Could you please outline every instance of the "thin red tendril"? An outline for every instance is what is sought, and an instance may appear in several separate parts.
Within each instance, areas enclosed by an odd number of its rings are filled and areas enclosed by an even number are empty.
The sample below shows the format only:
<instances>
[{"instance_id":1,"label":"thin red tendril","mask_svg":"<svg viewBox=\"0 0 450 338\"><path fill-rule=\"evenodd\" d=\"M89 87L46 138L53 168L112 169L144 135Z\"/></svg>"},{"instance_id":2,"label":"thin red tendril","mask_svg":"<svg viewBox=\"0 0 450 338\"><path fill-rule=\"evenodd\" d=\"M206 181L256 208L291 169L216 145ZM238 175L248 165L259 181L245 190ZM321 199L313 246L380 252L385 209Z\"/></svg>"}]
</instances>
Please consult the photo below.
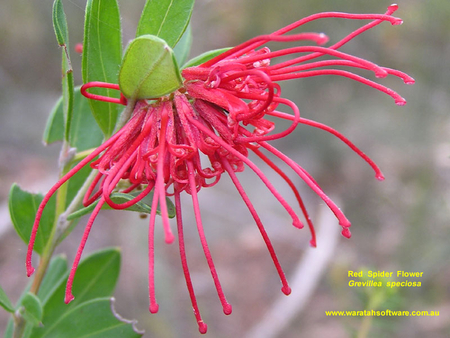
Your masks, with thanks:
<instances>
[{"instance_id":1,"label":"thin red tendril","mask_svg":"<svg viewBox=\"0 0 450 338\"><path fill-rule=\"evenodd\" d=\"M119 99L106 96L99 95L90 93L87 92L87 89L92 88L104 88L118 90L120 91L120 88L118 84L114 84L96 81L95 81L84 84L81 88L81 91L82 95L90 99L119 104L126 105L127 103L127 99L122 95L124 94L120 93L120 97Z\"/></svg>"}]
</instances>

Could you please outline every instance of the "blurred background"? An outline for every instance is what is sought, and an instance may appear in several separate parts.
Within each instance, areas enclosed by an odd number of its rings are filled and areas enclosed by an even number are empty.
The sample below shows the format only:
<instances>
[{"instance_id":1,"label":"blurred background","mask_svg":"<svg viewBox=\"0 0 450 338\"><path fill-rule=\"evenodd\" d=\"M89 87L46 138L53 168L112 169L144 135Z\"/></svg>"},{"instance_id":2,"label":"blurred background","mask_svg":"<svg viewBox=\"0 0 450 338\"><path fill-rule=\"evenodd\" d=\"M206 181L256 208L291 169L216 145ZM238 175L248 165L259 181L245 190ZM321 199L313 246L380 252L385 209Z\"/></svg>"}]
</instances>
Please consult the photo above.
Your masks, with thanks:
<instances>
[{"instance_id":1,"label":"blurred background","mask_svg":"<svg viewBox=\"0 0 450 338\"><path fill-rule=\"evenodd\" d=\"M450 231L450 118L448 114L450 103L450 1L397 0L400 8L396 14L405 20L401 27L384 23L348 44L342 50L384 66L405 71L416 79L415 86L405 86L400 79L390 77L377 81L398 91L409 103L403 107L396 106L390 97L346 78L320 77L292 81L283 85L283 96L296 102L303 116L330 125L348 137L380 166L386 178L382 183L376 180L369 166L335 137L317 129L301 125L292 135L273 144L309 171L326 193L335 198L352 223L352 238L348 240L339 235L337 222L308 187L292 175L320 232L317 254L308 246L309 234L307 230L294 229L288 216L255 175L248 169L239 176L265 225L289 279L299 283L288 298L281 294L279 281L261 237L248 211L229 180L224 177L215 188L201 190L200 201L206 234L224 290L233 308L233 315L224 316L198 239L189 200L183 200L188 256L201 312L209 328L208 337L353 337L369 326L368 337L450 337L450 247L448 243ZM0 8L0 284L15 302L28 281L25 272L25 245L15 233L8 216L7 195L13 181L28 190L45 192L57 178L58 144L43 146L41 139L47 116L60 94L60 51L55 40L51 20L52 0L1 0ZM84 254L106 246L119 246L123 253L123 267L116 295L118 312L126 318L136 318L148 338L197 336L197 330L180 264L177 244L166 246L161 230L157 247L157 296L161 310L156 316L148 313L147 294L146 221L133 213L106 211L98 216ZM322 11L384 13L390 1L306 0L197 0L192 19L194 41L191 57L210 49L235 45L256 35L268 33L310 14ZM348 287L348 271L423 271L420 288L400 288L393 290ZM68 20L76 85L81 84L80 57L72 47L82 40L85 0L63 0ZM362 317L326 317L325 310L362 310L375 309L440 311L440 317L377 317L370 322ZM333 43L360 26L359 21L324 19L305 26L304 31L325 32ZM120 1L125 43L132 39L145 1ZM83 221L58 249L72 261L83 230ZM289 188L270 170L264 171L289 201L293 198ZM8 314L0 308L0 332L4 331ZM303 273L298 279L296 273L300 266Z\"/></svg>"}]
</instances>

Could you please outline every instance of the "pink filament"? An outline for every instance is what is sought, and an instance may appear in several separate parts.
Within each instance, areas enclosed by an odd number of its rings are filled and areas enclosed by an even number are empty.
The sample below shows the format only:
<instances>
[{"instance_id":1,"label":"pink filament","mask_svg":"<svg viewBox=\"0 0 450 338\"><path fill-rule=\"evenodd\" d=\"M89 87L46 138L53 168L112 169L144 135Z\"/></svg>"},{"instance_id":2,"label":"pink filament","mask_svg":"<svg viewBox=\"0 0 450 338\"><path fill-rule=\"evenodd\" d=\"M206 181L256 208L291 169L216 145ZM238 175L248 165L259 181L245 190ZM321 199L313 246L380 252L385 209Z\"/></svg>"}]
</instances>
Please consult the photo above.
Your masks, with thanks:
<instances>
[{"instance_id":1,"label":"pink filament","mask_svg":"<svg viewBox=\"0 0 450 338\"><path fill-rule=\"evenodd\" d=\"M178 232L179 246L180 255L181 261L186 283L190 297L195 317L198 324L199 330L200 333L205 334L207 331L207 325L203 322L198 306L190 274L186 256L186 252L185 248L183 227L182 216L182 212L180 196L180 192L176 189L175 190L174 197L175 201L176 215Z\"/></svg>"},{"instance_id":2,"label":"pink filament","mask_svg":"<svg viewBox=\"0 0 450 338\"><path fill-rule=\"evenodd\" d=\"M50 199L57 190L83 167L102 152L105 149L119 138L121 134L121 130L108 140L75 166L65 175L47 192L38 208L33 226L31 233L30 239L28 245L26 260L27 276L31 276L34 272L34 269L32 265L32 254L37 232L39 227L40 220L45 207Z\"/></svg>"},{"instance_id":3,"label":"pink filament","mask_svg":"<svg viewBox=\"0 0 450 338\"><path fill-rule=\"evenodd\" d=\"M309 215L302 199L297 189L294 184L286 174L277 166L264 154L256 147L252 147L253 152L259 157L284 179L289 186L293 192L298 202L304 216L308 224L311 235L310 245L313 247L317 247L316 236L314 226Z\"/></svg>"},{"instance_id":4,"label":"pink filament","mask_svg":"<svg viewBox=\"0 0 450 338\"><path fill-rule=\"evenodd\" d=\"M149 311L152 313L158 313L159 306L156 301L155 290L155 275L154 252L155 248L154 241L154 233L156 217L156 212L158 204L159 194L157 190L159 189L159 185L156 184L152 202L150 217L148 235L148 270L149 292Z\"/></svg>"},{"instance_id":5,"label":"pink filament","mask_svg":"<svg viewBox=\"0 0 450 338\"><path fill-rule=\"evenodd\" d=\"M102 197L92 212L86 225L84 233L75 258L67 281L65 295L65 300L64 300L66 304L70 303L74 298L72 291L73 282L83 250L87 241L89 234L96 217L101 209L105 201Z\"/></svg>"},{"instance_id":6,"label":"pink filament","mask_svg":"<svg viewBox=\"0 0 450 338\"><path fill-rule=\"evenodd\" d=\"M118 84L114 84L96 81L95 81L84 84L81 88L81 94L87 98L106 102L119 104L126 105L127 103L127 99L122 95L124 94L120 93L120 99L94 94L89 93L88 94L87 89L95 87L100 88L105 88L117 90L121 90Z\"/></svg>"},{"instance_id":7,"label":"pink filament","mask_svg":"<svg viewBox=\"0 0 450 338\"><path fill-rule=\"evenodd\" d=\"M282 35L308 22L322 18L339 18L363 20L372 20L389 21L393 24L401 24L402 20L389 15L369 14L355 14L335 12L323 12L306 17L279 30L270 35ZM202 64L201 67L210 67L222 60L227 59L240 57L249 51L271 41L262 37L256 37L237 46Z\"/></svg>"},{"instance_id":8,"label":"pink filament","mask_svg":"<svg viewBox=\"0 0 450 338\"><path fill-rule=\"evenodd\" d=\"M174 236L171 230L169 222L167 205L166 200L164 178L164 172L166 149L166 132L168 121L168 109L172 109L170 108L171 102L164 102L161 111L161 122L158 155L157 170L157 174L155 194L158 194L162 220L165 233L165 239L166 243L171 244L174 240Z\"/></svg>"},{"instance_id":9,"label":"pink filament","mask_svg":"<svg viewBox=\"0 0 450 338\"><path fill-rule=\"evenodd\" d=\"M191 195L197 227L202 247L216 288L220 301L222 305L224 314L229 315L232 311L232 306L227 301L222 289L212 258L206 239L203 228L199 205L196 186L194 168L192 161L187 161L189 181L191 191Z\"/></svg>"},{"instance_id":10,"label":"pink filament","mask_svg":"<svg viewBox=\"0 0 450 338\"><path fill-rule=\"evenodd\" d=\"M265 142L261 142L260 145L279 158L295 171L315 193L325 202L335 215L339 221L339 223L343 228L347 228L351 226L350 222L342 212L326 194L322 190L317 184L304 170L303 168L291 159L277 149Z\"/></svg>"},{"instance_id":11,"label":"pink filament","mask_svg":"<svg viewBox=\"0 0 450 338\"><path fill-rule=\"evenodd\" d=\"M273 140L285 137L286 136L295 130L299 122L300 117L300 113L298 108L292 101L282 98L275 97L272 101L286 105L291 108L294 113L291 120L293 123L285 130L281 132L273 134L262 136L251 136L241 137L243 136L236 137L235 142L257 142ZM251 99L255 98L251 95L239 94L236 96ZM268 114L270 112L265 112Z\"/></svg>"},{"instance_id":12,"label":"pink filament","mask_svg":"<svg viewBox=\"0 0 450 338\"><path fill-rule=\"evenodd\" d=\"M293 66L280 69L271 70L270 72L271 76L290 73L307 70L315 68L330 66L347 66L357 68L365 69L365 67L352 61L346 60L332 59L334 60L325 60L307 63L308 64L302 64L297 66ZM414 79L407 74L398 70L393 69L385 67L380 67L389 74L399 77L403 80L405 84L414 84Z\"/></svg>"},{"instance_id":13,"label":"pink filament","mask_svg":"<svg viewBox=\"0 0 450 338\"><path fill-rule=\"evenodd\" d=\"M357 36L383 22L385 20L377 19L363 26L349 34L345 37L328 48L332 49L337 49L339 48ZM299 62L303 62L323 55L320 53L312 53L314 54L307 55L298 60ZM399 7L396 5L392 5L388 7L388 8L385 14L389 16L395 12ZM398 19L399 21L401 23L401 19Z\"/></svg>"},{"instance_id":14,"label":"pink filament","mask_svg":"<svg viewBox=\"0 0 450 338\"><path fill-rule=\"evenodd\" d=\"M209 136L220 145L232 154L238 158L250 167L260 178L263 182L292 218L294 226L300 228L304 227L291 207L274 187L261 170L251 161L248 158L237 151L219 137L209 130L195 119L189 118L190 122L196 126L199 129Z\"/></svg>"},{"instance_id":15,"label":"pink filament","mask_svg":"<svg viewBox=\"0 0 450 338\"><path fill-rule=\"evenodd\" d=\"M298 123L309 125L313 127L321 129L326 131L337 137L346 144L365 161L372 167L375 173L375 177L379 180L384 180L384 176L379 168L373 160L372 160L349 140L345 136L334 129L324 124L304 118L300 118ZM275 111L268 114L281 118L291 120L295 118L291 115L284 113Z\"/></svg>"},{"instance_id":16,"label":"pink filament","mask_svg":"<svg viewBox=\"0 0 450 338\"><path fill-rule=\"evenodd\" d=\"M288 48L273 52L270 52L266 54L244 57L241 59L247 63L253 63L257 61L265 59L278 57L296 53L312 52L316 52L322 55L325 54L337 57L341 59L351 61L357 64L359 64L364 68L373 71L378 78L386 77L387 72L382 68L374 63L358 57L332 49L324 47L314 46L302 46L296 47ZM275 69L284 68L291 65L298 63L300 58L294 58L294 59L284 62L268 67L270 69ZM271 76L272 81L278 81Z\"/></svg>"},{"instance_id":17,"label":"pink filament","mask_svg":"<svg viewBox=\"0 0 450 338\"><path fill-rule=\"evenodd\" d=\"M394 99L396 104L402 106L406 104L406 100L397 93L391 89L375 82L367 79L363 77L352 73L347 71L332 69L326 69L324 70L319 70L309 71L298 73L278 75L273 76L272 79L274 81L279 81L297 78L301 78L317 76L322 75L336 75L346 77L362 83L374 88L380 91L385 93L390 96Z\"/></svg>"},{"instance_id":18,"label":"pink filament","mask_svg":"<svg viewBox=\"0 0 450 338\"><path fill-rule=\"evenodd\" d=\"M288 284L283 270L279 262L272 244L262 223L253 205L245 192L229 162L224 158L222 162L225 169L229 175L242 198L247 206L255 221L266 245L280 278L282 285L282 292L288 295L291 293L291 289Z\"/></svg>"}]
</instances>

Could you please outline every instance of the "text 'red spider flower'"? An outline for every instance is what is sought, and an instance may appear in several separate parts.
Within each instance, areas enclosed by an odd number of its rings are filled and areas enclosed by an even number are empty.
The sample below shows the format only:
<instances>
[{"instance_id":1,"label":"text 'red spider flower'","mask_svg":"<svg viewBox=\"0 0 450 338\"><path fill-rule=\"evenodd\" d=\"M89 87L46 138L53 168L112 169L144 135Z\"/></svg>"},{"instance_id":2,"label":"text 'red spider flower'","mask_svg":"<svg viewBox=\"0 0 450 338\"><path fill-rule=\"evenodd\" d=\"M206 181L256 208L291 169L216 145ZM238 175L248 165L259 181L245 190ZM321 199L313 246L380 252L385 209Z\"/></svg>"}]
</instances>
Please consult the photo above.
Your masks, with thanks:
<instances>
[{"instance_id":1,"label":"text 'red spider flower'","mask_svg":"<svg viewBox=\"0 0 450 338\"><path fill-rule=\"evenodd\" d=\"M200 314L190 276L185 250L180 194L184 191L191 196L200 240L224 313L229 315L232 309L223 292L204 233L197 194L201 188L214 186L224 174L228 174L258 226L282 283L282 292L288 295L291 290L261 220L235 173L243 171L246 166L253 170L290 216L295 227L302 228L302 223L293 208L275 188L257 165L247 157L251 151L284 179L292 190L311 232L311 246L316 247L314 228L297 189L289 178L266 154L273 156L292 169L329 207L339 220L343 236L350 238L350 222L310 175L300 165L267 142L289 135L300 124L306 124L329 132L344 142L374 169L377 180L384 178L376 164L339 132L323 124L301 117L297 105L281 96L279 81L322 75L339 75L355 80L390 95L399 106L407 102L393 90L352 72L356 69L372 71L378 79L394 74L408 84L415 83L411 77L399 71L377 65L371 62L337 50L358 35L385 21L395 25L401 24L402 20L392 15L398 7L392 4L385 14L355 14L328 12L311 15L273 33L256 37L233 48L199 65L185 68L181 71L182 81L178 87L158 97L138 97L127 94L122 86L98 82L86 83L80 91L88 98L132 106L132 113L125 125L109 139L79 163L54 185L44 198L38 210L29 244L26 264L28 276L32 274L31 255L42 212L46 204L55 191L83 167L89 164L98 172L83 201L86 207L98 201L89 219L67 283L65 302L70 302L74 297L71 292L73 279L92 224L105 202L114 209L124 209L133 205L153 191L148 237L149 245L149 290L150 310L153 314L159 310L155 297L154 272L154 234L156 211L159 203L166 242L170 243L175 240L169 222L166 196L174 196L179 246L182 265L195 316L201 333L206 333L207 327ZM322 18L339 18L371 21L329 47L322 47L328 40L327 35L315 33L285 34L304 24ZM290 42L310 40L318 46L298 46L274 51L262 46L268 42ZM91 87L104 87L120 90L122 94L120 100L86 92ZM111 198L111 194L118 191L125 193L136 191L140 192L131 200L118 205ZM286 130L274 133L275 123L268 120L267 116L292 121ZM288 107L293 113L284 113L277 110L279 104ZM280 57L293 56L290 60L276 62Z\"/></svg>"}]
</instances>

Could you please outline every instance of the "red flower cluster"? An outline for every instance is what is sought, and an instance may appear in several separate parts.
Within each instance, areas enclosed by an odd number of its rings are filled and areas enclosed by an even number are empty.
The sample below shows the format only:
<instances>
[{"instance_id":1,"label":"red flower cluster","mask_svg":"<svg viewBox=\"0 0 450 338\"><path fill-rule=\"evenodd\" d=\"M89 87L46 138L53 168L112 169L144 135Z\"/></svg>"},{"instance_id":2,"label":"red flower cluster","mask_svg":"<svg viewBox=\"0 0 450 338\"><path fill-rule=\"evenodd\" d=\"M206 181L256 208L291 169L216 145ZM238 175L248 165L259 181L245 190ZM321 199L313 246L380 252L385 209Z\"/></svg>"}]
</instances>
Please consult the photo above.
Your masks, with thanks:
<instances>
[{"instance_id":1,"label":"red flower cluster","mask_svg":"<svg viewBox=\"0 0 450 338\"><path fill-rule=\"evenodd\" d=\"M200 315L187 263L184 240L180 196L184 190L191 196L200 240L225 314L231 314L231 306L225 298L204 234L197 194L201 188L215 185L223 174L228 174L253 217L267 246L281 280L283 293L287 294L291 291L270 240L256 211L235 174L247 167L254 171L291 217L294 227L304 227L292 206L285 200L255 163L248 158L249 152L253 152L284 179L293 191L311 232L311 245L316 246L314 228L297 189L288 177L266 154L271 154L289 167L315 191L331 209L338 219L345 237L350 238L350 222L313 179L301 166L267 142L284 137L293 131L299 123L326 130L340 139L373 167L377 179L383 180L382 172L366 155L341 134L330 127L301 117L297 105L282 96L278 81L322 75L335 75L347 77L377 89L393 97L398 106L407 102L392 90L348 70L329 68L334 66L373 71L378 79L393 74L408 84L414 83L413 79L402 72L377 65L369 61L338 51L340 47L361 33L385 21L395 25L401 24L402 20L391 15L398 7L392 4L384 15L372 14L365 15L330 12L309 16L271 34L254 38L196 67L187 68L182 71L183 86L169 95L157 99L138 101L128 122L113 136L78 164L49 191L39 208L30 241L27 259L27 274L32 275L31 254L42 211L53 193L83 167L93 160L91 167L99 172L82 202L86 206L98 202L88 221L67 285L65 302L69 302L74 298L71 291L74 275L92 225L104 202L116 209L126 209L154 191L148 238L149 244L149 286L150 312L158 312L158 305L155 298L154 275L154 232L156 213L159 202L166 243L173 243L174 237L169 223L166 196L174 196L180 254L187 285L200 332L205 333L207 328ZM306 23L321 18L372 20L330 47L321 47L329 40L325 34L309 33L285 35L290 31ZM319 46L300 46L274 51L262 46L268 42L289 42L306 40L314 41ZM119 182L127 182L128 186L120 192L141 191L133 200L121 204L111 201L111 194L119 189ZM117 100L88 93L87 88L100 86L119 89L118 85L93 82L82 86L82 93L88 98L126 104L126 99ZM292 122L286 130L274 133L275 123L268 120L267 115ZM277 111L279 104L288 107L292 114ZM278 57L292 56L291 60L273 63Z\"/></svg>"}]
</instances>

